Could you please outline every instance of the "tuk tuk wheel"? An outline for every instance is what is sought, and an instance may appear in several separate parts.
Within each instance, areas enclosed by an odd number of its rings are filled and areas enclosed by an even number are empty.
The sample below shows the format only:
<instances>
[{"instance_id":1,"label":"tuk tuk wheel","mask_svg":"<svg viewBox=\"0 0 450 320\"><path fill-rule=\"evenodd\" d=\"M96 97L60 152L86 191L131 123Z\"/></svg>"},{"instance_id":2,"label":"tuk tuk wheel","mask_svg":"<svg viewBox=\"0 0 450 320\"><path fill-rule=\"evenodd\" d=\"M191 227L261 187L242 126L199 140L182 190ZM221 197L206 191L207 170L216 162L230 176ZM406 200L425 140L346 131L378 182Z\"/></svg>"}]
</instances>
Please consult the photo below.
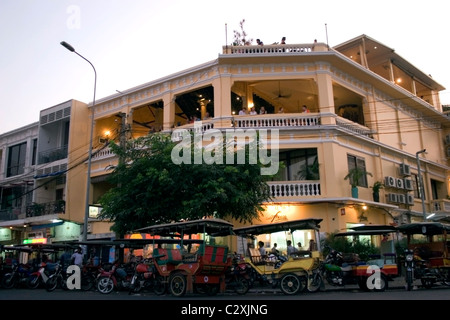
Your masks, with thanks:
<instances>
[{"instance_id":1,"label":"tuk tuk wheel","mask_svg":"<svg viewBox=\"0 0 450 320\"><path fill-rule=\"evenodd\" d=\"M177 273L172 275L171 275L169 279L169 289L172 295L177 296L175 297L180 297L184 295L186 291L187 283L186 277L181 274Z\"/></svg>"},{"instance_id":2,"label":"tuk tuk wheel","mask_svg":"<svg viewBox=\"0 0 450 320\"><path fill-rule=\"evenodd\" d=\"M298 293L302 290L303 287L301 279L296 275L292 273L287 273L289 274L286 274L281 278L280 285L282 292L287 295L294 295Z\"/></svg>"},{"instance_id":3,"label":"tuk tuk wheel","mask_svg":"<svg viewBox=\"0 0 450 320\"><path fill-rule=\"evenodd\" d=\"M388 287L388 281L387 277L383 274L381 274L380 279L379 286L375 285L373 291L380 292L384 292Z\"/></svg>"}]
</instances>

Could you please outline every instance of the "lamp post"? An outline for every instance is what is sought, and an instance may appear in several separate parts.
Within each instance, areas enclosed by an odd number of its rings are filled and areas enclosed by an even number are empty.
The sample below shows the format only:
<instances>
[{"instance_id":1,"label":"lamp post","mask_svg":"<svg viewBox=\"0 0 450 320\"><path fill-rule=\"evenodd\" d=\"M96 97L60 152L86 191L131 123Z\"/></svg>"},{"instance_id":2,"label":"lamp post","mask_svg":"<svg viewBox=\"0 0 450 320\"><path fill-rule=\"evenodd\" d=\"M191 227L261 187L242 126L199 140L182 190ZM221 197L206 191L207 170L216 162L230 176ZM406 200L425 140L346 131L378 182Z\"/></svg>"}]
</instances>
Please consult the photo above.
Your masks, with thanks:
<instances>
[{"instance_id":1,"label":"lamp post","mask_svg":"<svg viewBox=\"0 0 450 320\"><path fill-rule=\"evenodd\" d=\"M417 163L419 180L420 188L420 193L422 205L423 219L425 222L426 220L426 212L424 198L424 188L423 181L421 173L420 163L419 154L421 153L425 153L426 151L426 149L424 149L417 152L416 153L416 159Z\"/></svg>"},{"instance_id":2,"label":"lamp post","mask_svg":"<svg viewBox=\"0 0 450 320\"><path fill-rule=\"evenodd\" d=\"M92 67L94 71L95 76L94 83L94 94L92 106L90 137L89 145L88 158L87 178L86 191L85 206L85 210L83 230L83 241L87 241L87 235L89 212L89 199L91 179L91 166L92 152L93 138L94 116L94 111L96 90L96 86L97 74L94 65L87 59L77 52L75 50L72 46L64 41L63 40L60 44L70 51L73 52L89 63Z\"/></svg>"}]
</instances>

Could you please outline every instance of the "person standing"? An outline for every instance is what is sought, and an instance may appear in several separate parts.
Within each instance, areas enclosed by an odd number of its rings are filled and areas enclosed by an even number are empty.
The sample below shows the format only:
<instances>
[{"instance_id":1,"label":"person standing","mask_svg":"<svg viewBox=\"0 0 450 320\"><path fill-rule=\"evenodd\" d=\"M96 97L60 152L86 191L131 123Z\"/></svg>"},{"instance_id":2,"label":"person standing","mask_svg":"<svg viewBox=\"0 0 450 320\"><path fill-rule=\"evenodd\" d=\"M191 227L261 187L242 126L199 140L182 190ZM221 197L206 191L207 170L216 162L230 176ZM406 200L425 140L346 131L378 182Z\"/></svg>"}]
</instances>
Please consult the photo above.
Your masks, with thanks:
<instances>
[{"instance_id":1,"label":"person standing","mask_svg":"<svg viewBox=\"0 0 450 320\"><path fill-rule=\"evenodd\" d=\"M83 263L84 254L83 256L82 251L82 249L81 248L77 248L73 254L72 253L71 259L72 263L79 266L80 267L82 267Z\"/></svg>"},{"instance_id":2,"label":"person standing","mask_svg":"<svg viewBox=\"0 0 450 320\"><path fill-rule=\"evenodd\" d=\"M307 106L305 105L303 105L302 109L303 107L303 113L310 113L310 112Z\"/></svg>"}]
</instances>

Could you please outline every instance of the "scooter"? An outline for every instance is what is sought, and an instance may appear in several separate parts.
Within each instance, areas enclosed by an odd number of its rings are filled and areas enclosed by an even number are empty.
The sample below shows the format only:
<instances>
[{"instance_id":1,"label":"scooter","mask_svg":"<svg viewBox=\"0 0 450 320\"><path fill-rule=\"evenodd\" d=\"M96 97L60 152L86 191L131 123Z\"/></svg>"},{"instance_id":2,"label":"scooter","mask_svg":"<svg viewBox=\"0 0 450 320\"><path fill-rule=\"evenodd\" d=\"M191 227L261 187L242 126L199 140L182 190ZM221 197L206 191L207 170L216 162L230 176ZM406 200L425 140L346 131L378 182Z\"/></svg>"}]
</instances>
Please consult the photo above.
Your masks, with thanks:
<instances>
[{"instance_id":1,"label":"scooter","mask_svg":"<svg viewBox=\"0 0 450 320\"><path fill-rule=\"evenodd\" d=\"M38 271L32 273L29 277L27 281L27 287L30 289L35 289L39 287L43 284L45 285L51 275L56 272L56 268L57 264L53 264L49 263L41 262Z\"/></svg>"}]
</instances>

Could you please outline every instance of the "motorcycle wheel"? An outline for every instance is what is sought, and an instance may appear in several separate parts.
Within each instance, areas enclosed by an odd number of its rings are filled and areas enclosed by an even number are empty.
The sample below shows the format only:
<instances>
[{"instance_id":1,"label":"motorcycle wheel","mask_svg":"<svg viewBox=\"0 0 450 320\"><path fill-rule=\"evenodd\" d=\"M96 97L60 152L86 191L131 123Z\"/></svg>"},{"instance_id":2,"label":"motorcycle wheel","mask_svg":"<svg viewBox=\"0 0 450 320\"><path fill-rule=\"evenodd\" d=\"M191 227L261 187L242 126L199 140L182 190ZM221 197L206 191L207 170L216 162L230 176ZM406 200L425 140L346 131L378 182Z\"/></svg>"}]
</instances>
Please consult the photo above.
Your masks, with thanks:
<instances>
[{"instance_id":1,"label":"motorcycle wheel","mask_svg":"<svg viewBox=\"0 0 450 320\"><path fill-rule=\"evenodd\" d=\"M100 277L98 280L97 285L97 289L100 293L104 294L108 294L112 292L114 288L114 284L113 280L109 277Z\"/></svg>"},{"instance_id":2,"label":"motorcycle wheel","mask_svg":"<svg viewBox=\"0 0 450 320\"><path fill-rule=\"evenodd\" d=\"M302 282L300 278L296 275L292 273L289 273L284 275L281 279L280 283L280 287L283 293L287 295L294 295L300 292L303 288Z\"/></svg>"},{"instance_id":3,"label":"motorcycle wheel","mask_svg":"<svg viewBox=\"0 0 450 320\"><path fill-rule=\"evenodd\" d=\"M46 283L45 284L46 291L50 292L55 290L57 288L58 282L58 277L54 275L51 275L48 279Z\"/></svg>"},{"instance_id":4,"label":"motorcycle wheel","mask_svg":"<svg viewBox=\"0 0 450 320\"><path fill-rule=\"evenodd\" d=\"M422 286L426 288L427 289L428 289L432 288L435 282L434 279L426 278L422 278L421 281Z\"/></svg>"},{"instance_id":5,"label":"motorcycle wheel","mask_svg":"<svg viewBox=\"0 0 450 320\"><path fill-rule=\"evenodd\" d=\"M85 291L89 291L93 289L95 285L95 276L94 276L90 274L86 274L81 276L81 290Z\"/></svg>"},{"instance_id":6,"label":"motorcycle wheel","mask_svg":"<svg viewBox=\"0 0 450 320\"><path fill-rule=\"evenodd\" d=\"M2 282L1 283L3 288L8 289L10 289L16 286L16 279L13 274L7 274L2 278Z\"/></svg>"},{"instance_id":7,"label":"motorcycle wheel","mask_svg":"<svg viewBox=\"0 0 450 320\"><path fill-rule=\"evenodd\" d=\"M407 291L411 291L412 289L413 279L413 275L412 271L407 271L406 274L406 287Z\"/></svg>"},{"instance_id":8,"label":"motorcycle wheel","mask_svg":"<svg viewBox=\"0 0 450 320\"><path fill-rule=\"evenodd\" d=\"M157 276L154 281L154 285L153 290L155 294L160 295L164 294L166 291L166 283L164 282L164 278L161 276Z\"/></svg>"},{"instance_id":9,"label":"motorcycle wheel","mask_svg":"<svg viewBox=\"0 0 450 320\"><path fill-rule=\"evenodd\" d=\"M234 290L237 294L242 295L246 294L249 290L250 288L250 284L248 280L246 278L242 277L239 277L235 280L236 282Z\"/></svg>"},{"instance_id":10,"label":"motorcycle wheel","mask_svg":"<svg viewBox=\"0 0 450 320\"><path fill-rule=\"evenodd\" d=\"M30 275L30 276L27 281L27 287L30 289L35 289L39 287L41 280L40 282L40 277L37 275Z\"/></svg>"},{"instance_id":11,"label":"motorcycle wheel","mask_svg":"<svg viewBox=\"0 0 450 320\"><path fill-rule=\"evenodd\" d=\"M179 297L183 296L186 292L187 284L187 280L185 276L181 274L176 273L176 274L171 275L169 281L169 289L172 295L178 297Z\"/></svg>"},{"instance_id":12,"label":"motorcycle wheel","mask_svg":"<svg viewBox=\"0 0 450 320\"><path fill-rule=\"evenodd\" d=\"M323 279L320 273L315 273L308 275L308 278L306 288L308 292L312 292L313 293L319 291L322 285L323 281Z\"/></svg>"}]
</instances>

